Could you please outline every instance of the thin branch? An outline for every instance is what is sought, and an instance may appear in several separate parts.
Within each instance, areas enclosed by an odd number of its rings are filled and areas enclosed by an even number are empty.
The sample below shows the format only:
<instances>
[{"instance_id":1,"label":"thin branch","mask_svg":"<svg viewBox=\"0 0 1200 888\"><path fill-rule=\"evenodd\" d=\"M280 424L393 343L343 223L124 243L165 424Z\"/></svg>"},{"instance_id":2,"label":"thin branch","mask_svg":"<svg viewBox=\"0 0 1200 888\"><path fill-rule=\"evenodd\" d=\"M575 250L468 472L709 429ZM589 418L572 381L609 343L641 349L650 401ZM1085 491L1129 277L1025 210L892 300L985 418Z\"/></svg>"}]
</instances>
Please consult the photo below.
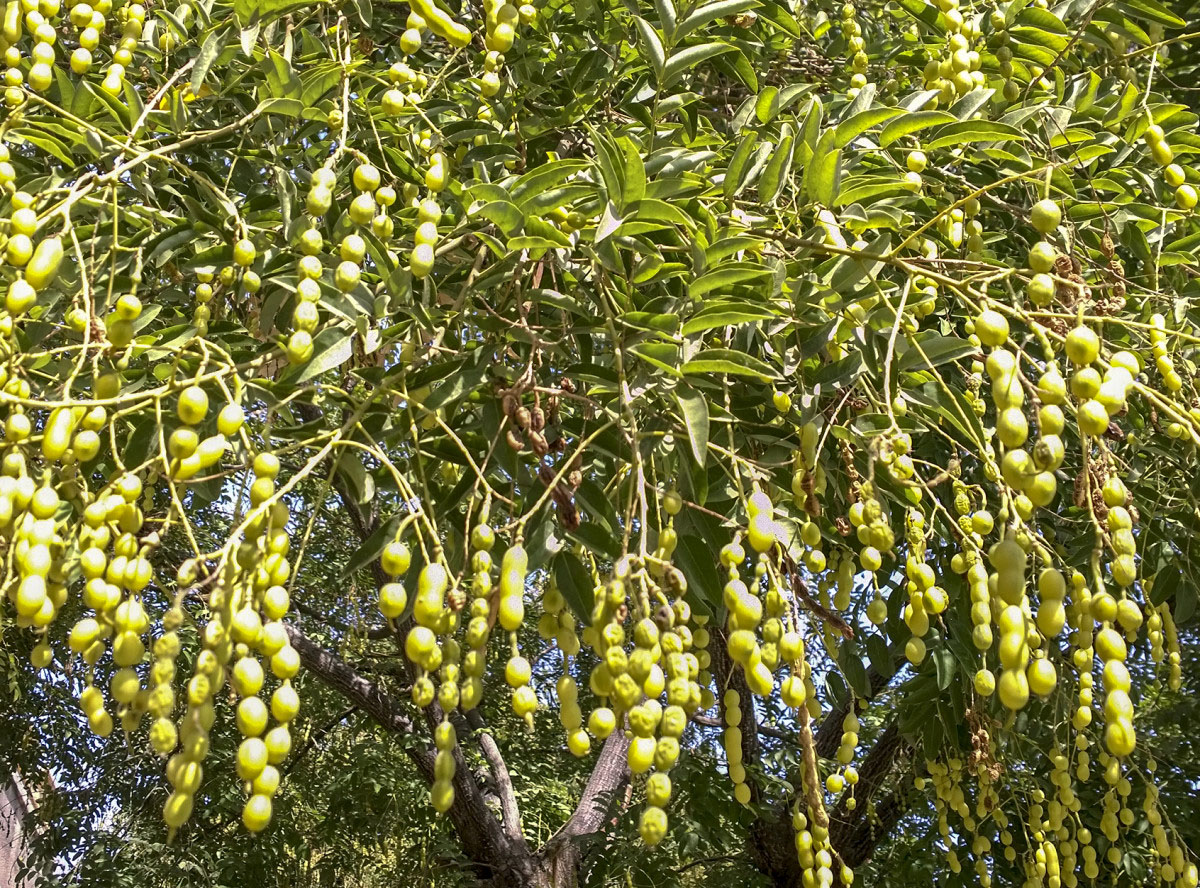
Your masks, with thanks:
<instances>
[{"instance_id":1,"label":"thin branch","mask_svg":"<svg viewBox=\"0 0 1200 888\"><path fill-rule=\"evenodd\" d=\"M799 744L798 736L793 732L786 732L780 729L759 723L756 727L759 734L791 744ZM694 715L691 721L702 726L724 728L724 724L721 719L712 716Z\"/></svg>"}]
</instances>

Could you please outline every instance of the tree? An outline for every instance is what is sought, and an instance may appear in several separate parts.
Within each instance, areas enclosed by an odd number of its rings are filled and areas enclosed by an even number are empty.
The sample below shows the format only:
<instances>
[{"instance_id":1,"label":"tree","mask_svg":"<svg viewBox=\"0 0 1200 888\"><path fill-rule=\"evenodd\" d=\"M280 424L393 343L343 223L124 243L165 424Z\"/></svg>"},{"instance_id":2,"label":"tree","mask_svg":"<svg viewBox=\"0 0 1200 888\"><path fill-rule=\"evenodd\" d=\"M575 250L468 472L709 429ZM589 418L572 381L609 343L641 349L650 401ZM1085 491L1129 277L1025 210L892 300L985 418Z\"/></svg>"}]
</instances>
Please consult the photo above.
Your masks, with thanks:
<instances>
[{"instance_id":1,"label":"tree","mask_svg":"<svg viewBox=\"0 0 1200 888\"><path fill-rule=\"evenodd\" d=\"M701 875L700 841L727 850L777 885L819 885L946 870L948 882L1068 885L1098 879L1196 886L1189 825L1190 718L1179 629L1195 611L1197 391L1195 115L1185 101L1187 4L1078 2L794 4L768 1L444 5L431 1L303 5L267 0L158 6L8 1L2 31L7 69L0 174L5 196L1 497L12 724L52 711L70 744L39 748L28 731L6 732L5 762L54 774L108 761L92 798L161 807L163 836L199 853L223 842L261 849L307 805L345 801L336 779L303 787L291 812L273 800L313 746L292 737L305 698L317 736L369 720L373 765L393 792L429 791L431 822L467 864L464 876L499 888L604 883L610 870L652 883ZM309 877L355 866L335 828L372 822L369 805L323 834L335 855L319 866L288 844L247 865ZM908 847L900 823L932 834L916 865L871 857ZM403 861L409 834L363 839L374 861ZM47 811L92 836L101 811L67 805ZM650 853L671 831L668 810L706 828ZM84 737L122 731L142 752ZM66 724L57 704L69 694L83 713Z\"/></svg>"}]
</instances>

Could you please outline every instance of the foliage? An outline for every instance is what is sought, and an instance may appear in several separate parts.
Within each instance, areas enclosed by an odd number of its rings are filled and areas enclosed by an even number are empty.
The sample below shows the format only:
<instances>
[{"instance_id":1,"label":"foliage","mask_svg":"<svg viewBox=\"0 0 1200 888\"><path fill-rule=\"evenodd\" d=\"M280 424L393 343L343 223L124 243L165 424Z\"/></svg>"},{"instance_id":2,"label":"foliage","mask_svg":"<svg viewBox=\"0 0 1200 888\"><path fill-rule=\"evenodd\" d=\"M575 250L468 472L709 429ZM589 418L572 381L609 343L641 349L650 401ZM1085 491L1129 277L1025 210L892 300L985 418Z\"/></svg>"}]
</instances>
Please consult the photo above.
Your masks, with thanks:
<instances>
[{"instance_id":1,"label":"foliage","mask_svg":"<svg viewBox=\"0 0 1200 888\"><path fill-rule=\"evenodd\" d=\"M133 3L7 0L2 35L7 69L0 170L4 190L1 526L6 551L4 648L15 718L44 718L55 745L14 730L3 760L59 782L43 813L67 829L39 835L45 854L103 884L151 879L173 855L180 880L381 883L453 862L450 880L489 879L494 886L677 882L753 867L776 885L924 878L1070 886L1094 878L1197 885L1190 849L1189 622L1196 608L1197 483L1195 121L1177 84L1194 72L1186 4L1155 0L801 4L764 0L463 5L199 0L170 9ZM106 862L113 813L142 849L133 868ZM910 828L935 835L940 855L913 858ZM149 805L167 822L157 836L140 813Z\"/></svg>"}]
</instances>

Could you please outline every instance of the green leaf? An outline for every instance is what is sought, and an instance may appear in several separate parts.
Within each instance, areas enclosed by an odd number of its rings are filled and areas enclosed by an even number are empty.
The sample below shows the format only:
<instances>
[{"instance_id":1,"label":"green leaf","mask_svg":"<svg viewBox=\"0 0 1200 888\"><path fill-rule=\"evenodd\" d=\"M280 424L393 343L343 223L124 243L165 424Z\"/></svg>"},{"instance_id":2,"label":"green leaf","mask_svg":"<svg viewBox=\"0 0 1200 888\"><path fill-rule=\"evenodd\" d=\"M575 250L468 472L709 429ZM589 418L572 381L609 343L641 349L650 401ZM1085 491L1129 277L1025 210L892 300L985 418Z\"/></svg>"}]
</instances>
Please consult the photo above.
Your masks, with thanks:
<instances>
[{"instance_id":1,"label":"green leaf","mask_svg":"<svg viewBox=\"0 0 1200 888\"><path fill-rule=\"evenodd\" d=\"M879 142L881 148L886 148L894 142L905 136L933 126L951 123L956 119L947 112L932 110L911 112L893 120L885 126L881 134Z\"/></svg>"},{"instance_id":2,"label":"green leaf","mask_svg":"<svg viewBox=\"0 0 1200 888\"><path fill-rule=\"evenodd\" d=\"M474 366L464 366L451 373L438 384L421 403L426 410L433 411L461 400L471 392L478 390L487 378L488 370L486 365L481 364Z\"/></svg>"},{"instance_id":3,"label":"green leaf","mask_svg":"<svg viewBox=\"0 0 1200 888\"><path fill-rule=\"evenodd\" d=\"M242 26L248 26L254 22L276 18L291 9L307 5L303 0L234 0L233 7L234 12Z\"/></svg>"},{"instance_id":4,"label":"green leaf","mask_svg":"<svg viewBox=\"0 0 1200 888\"><path fill-rule=\"evenodd\" d=\"M841 257L830 279L830 287L837 293L846 294L853 293L861 281L874 279L882 269L885 263L882 259L869 258L867 254L880 257L887 255L891 244L891 232L883 231L863 252Z\"/></svg>"},{"instance_id":5,"label":"green leaf","mask_svg":"<svg viewBox=\"0 0 1200 888\"><path fill-rule=\"evenodd\" d=\"M833 206L837 195L839 180L840 150L836 146L836 131L830 128L821 135L805 173L807 191L813 201L828 206Z\"/></svg>"},{"instance_id":6,"label":"green leaf","mask_svg":"<svg viewBox=\"0 0 1200 888\"><path fill-rule=\"evenodd\" d=\"M714 545L694 534L684 533L679 535L677 546L673 557L678 567L684 572L689 584L688 593L695 596L710 614L716 616L723 608L721 590L721 580L717 570Z\"/></svg>"},{"instance_id":7,"label":"green leaf","mask_svg":"<svg viewBox=\"0 0 1200 888\"><path fill-rule=\"evenodd\" d=\"M778 374L771 366L760 359L739 351L727 349L706 349L690 360L684 363L681 369L684 374L715 374L753 377L765 381L770 381L778 378Z\"/></svg>"},{"instance_id":8,"label":"green leaf","mask_svg":"<svg viewBox=\"0 0 1200 888\"><path fill-rule=\"evenodd\" d=\"M681 383L675 387L673 393L679 405L688 437L692 455L698 466L705 466L709 433L709 414L707 398L687 383Z\"/></svg>"},{"instance_id":9,"label":"green leaf","mask_svg":"<svg viewBox=\"0 0 1200 888\"><path fill-rule=\"evenodd\" d=\"M395 537L396 529L401 521L398 515L386 521L380 523L376 529L366 538L350 557L339 575L339 579L345 579L370 565L375 559L379 558L385 548Z\"/></svg>"},{"instance_id":10,"label":"green leaf","mask_svg":"<svg viewBox=\"0 0 1200 888\"><path fill-rule=\"evenodd\" d=\"M903 9L933 30L939 35L945 33L948 23L946 17L939 12L937 7L922 0L899 0L899 4Z\"/></svg>"},{"instance_id":11,"label":"green leaf","mask_svg":"<svg viewBox=\"0 0 1200 888\"><path fill-rule=\"evenodd\" d=\"M342 327L327 327L314 338L314 351L312 359L306 364L296 368L296 375L290 380L296 384L303 383L339 366L349 360L352 354L352 333Z\"/></svg>"},{"instance_id":12,"label":"green leaf","mask_svg":"<svg viewBox=\"0 0 1200 888\"><path fill-rule=\"evenodd\" d=\"M619 519L609 497L601 486L594 480L585 477L575 492L576 503L582 506L584 512L589 518L601 521L610 532L615 533L620 530L621 526Z\"/></svg>"},{"instance_id":13,"label":"green leaf","mask_svg":"<svg viewBox=\"0 0 1200 888\"><path fill-rule=\"evenodd\" d=\"M575 529L569 532L570 537L583 545L594 553L604 558L615 558L620 556L620 548L616 538L599 524L594 522L583 522Z\"/></svg>"},{"instance_id":14,"label":"green leaf","mask_svg":"<svg viewBox=\"0 0 1200 888\"><path fill-rule=\"evenodd\" d=\"M679 23L673 36L674 41L681 40L694 31L719 18L725 18L755 7L760 5L758 0L717 0L717 2L708 3L701 6L691 13Z\"/></svg>"},{"instance_id":15,"label":"green leaf","mask_svg":"<svg viewBox=\"0 0 1200 888\"><path fill-rule=\"evenodd\" d=\"M638 148L630 138L623 136L616 140L624 156L623 182L624 180L623 209L635 207L644 197L646 188L646 173L643 160Z\"/></svg>"},{"instance_id":16,"label":"green leaf","mask_svg":"<svg viewBox=\"0 0 1200 888\"><path fill-rule=\"evenodd\" d=\"M888 107L877 107L864 110L838 124L834 143L836 147L843 148L864 132L872 127L877 126L903 113L900 109Z\"/></svg>"},{"instance_id":17,"label":"green leaf","mask_svg":"<svg viewBox=\"0 0 1200 888\"><path fill-rule=\"evenodd\" d=\"M930 656L934 663L939 690L945 691L951 686L956 670L956 664L952 653L947 647L938 647L930 652Z\"/></svg>"},{"instance_id":18,"label":"green leaf","mask_svg":"<svg viewBox=\"0 0 1200 888\"><path fill-rule=\"evenodd\" d=\"M732 45L720 43L706 43L688 47L672 55L668 58L664 67L663 84L669 84L682 73L709 59L736 49Z\"/></svg>"},{"instance_id":19,"label":"green leaf","mask_svg":"<svg viewBox=\"0 0 1200 888\"><path fill-rule=\"evenodd\" d=\"M720 303L706 308L690 319L683 325L682 335L689 336L712 329L730 326L740 326L775 317L776 313L763 306L746 303Z\"/></svg>"},{"instance_id":20,"label":"green leaf","mask_svg":"<svg viewBox=\"0 0 1200 888\"><path fill-rule=\"evenodd\" d=\"M886 678L890 678L894 673L894 667L886 640L881 635L873 634L866 638L866 647L871 666L878 673Z\"/></svg>"},{"instance_id":21,"label":"green leaf","mask_svg":"<svg viewBox=\"0 0 1200 888\"><path fill-rule=\"evenodd\" d=\"M823 107L819 98L814 97L809 105L801 131L801 138L796 149L796 163L797 167L806 169L811 161L820 136L823 113Z\"/></svg>"},{"instance_id":22,"label":"green leaf","mask_svg":"<svg viewBox=\"0 0 1200 888\"><path fill-rule=\"evenodd\" d=\"M658 14L660 24L664 34L669 42L674 43L676 39L674 35L677 22L677 12L673 0L654 0L656 10Z\"/></svg>"},{"instance_id":23,"label":"green leaf","mask_svg":"<svg viewBox=\"0 0 1200 888\"><path fill-rule=\"evenodd\" d=\"M766 276L771 272L767 269L761 266L750 264L731 264L707 273L693 280L689 287L689 296L694 299L714 290L727 290L737 284L743 284Z\"/></svg>"},{"instance_id":24,"label":"green leaf","mask_svg":"<svg viewBox=\"0 0 1200 888\"><path fill-rule=\"evenodd\" d=\"M773 86L766 86L759 94L755 102L755 114L761 123L766 124L774 117L777 112L779 89Z\"/></svg>"},{"instance_id":25,"label":"green leaf","mask_svg":"<svg viewBox=\"0 0 1200 888\"><path fill-rule=\"evenodd\" d=\"M974 142L993 142L1024 139L1023 134L1014 126L995 121L975 120L968 120L946 125L939 129L925 145L926 150L932 150Z\"/></svg>"},{"instance_id":26,"label":"green leaf","mask_svg":"<svg viewBox=\"0 0 1200 888\"><path fill-rule=\"evenodd\" d=\"M871 695L871 689L866 670L854 644L849 641L844 641L838 651L838 662L841 672L847 683L859 699L869 699Z\"/></svg>"},{"instance_id":27,"label":"green leaf","mask_svg":"<svg viewBox=\"0 0 1200 888\"><path fill-rule=\"evenodd\" d=\"M347 489L352 495L357 503L362 504L370 502L374 498L375 488L374 479L369 475L363 465L361 456L357 451L349 450L344 450L338 459L335 470L345 479Z\"/></svg>"},{"instance_id":28,"label":"green leaf","mask_svg":"<svg viewBox=\"0 0 1200 888\"><path fill-rule=\"evenodd\" d=\"M619 316L618 321L623 324L630 327L651 332L662 333L672 337L679 328L679 316L675 314L662 314L640 311L629 311Z\"/></svg>"},{"instance_id":29,"label":"green leaf","mask_svg":"<svg viewBox=\"0 0 1200 888\"><path fill-rule=\"evenodd\" d=\"M1116 0L1114 6L1131 16L1159 23L1172 28L1182 28L1188 25L1186 21L1155 0Z\"/></svg>"},{"instance_id":30,"label":"green leaf","mask_svg":"<svg viewBox=\"0 0 1200 888\"><path fill-rule=\"evenodd\" d=\"M266 78L268 87L272 95L278 98L290 98L299 99L302 95L302 85L290 62L279 53L272 50L268 53Z\"/></svg>"},{"instance_id":31,"label":"green leaf","mask_svg":"<svg viewBox=\"0 0 1200 888\"><path fill-rule=\"evenodd\" d=\"M979 352L979 348L968 341L952 336L934 336L918 340L921 349L911 346L899 357L895 368L900 372L907 372L940 366Z\"/></svg>"},{"instance_id":32,"label":"green leaf","mask_svg":"<svg viewBox=\"0 0 1200 888\"><path fill-rule=\"evenodd\" d=\"M781 128L781 136L779 144L765 166L758 184L759 198L765 204L774 204L785 182L785 172L791 169L794 150L794 136L792 128L788 123Z\"/></svg>"},{"instance_id":33,"label":"green leaf","mask_svg":"<svg viewBox=\"0 0 1200 888\"><path fill-rule=\"evenodd\" d=\"M554 555L551 562L555 580L559 590L567 604L578 619L582 621L591 621L594 604L594 585L591 574L575 554L565 549Z\"/></svg>"},{"instance_id":34,"label":"green leaf","mask_svg":"<svg viewBox=\"0 0 1200 888\"><path fill-rule=\"evenodd\" d=\"M471 215L483 216L495 223L506 236L512 237L524 227L525 216L515 204L505 201L493 201L471 210Z\"/></svg>"},{"instance_id":35,"label":"green leaf","mask_svg":"<svg viewBox=\"0 0 1200 888\"><path fill-rule=\"evenodd\" d=\"M624 184L623 179L624 158L621 151L605 133L589 126L596 152L596 161L610 201L619 208L623 205Z\"/></svg>"},{"instance_id":36,"label":"green leaf","mask_svg":"<svg viewBox=\"0 0 1200 888\"><path fill-rule=\"evenodd\" d=\"M656 78L660 83L663 79L666 57L662 42L656 30L640 16L634 16L634 20L645 55L654 70Z\"/></svg>"},{"instance_id":37,"label":"green leaf","mask_svg":"<svg viewBox=\"0 0 1200 888\"><path fill-rule=\"evenodd\" d=\"M726 198L732 198L738 193L743 183L749 162L754 153L760 136L754 131L749 131L742 136L726 171L723 186L723 191Z\"/></svg>"},{"instance_id":38,"label":"green leaf","mask_svg":"<svg viewBox=\"0 0 1200 888\"><path fill-rule=\"evenodd\" d=\"M226 45L228 30L221 26L212 31L204 41L193 67L190 85L193 94L198 94L211 67Z\"/></svg>"}]
</instances>

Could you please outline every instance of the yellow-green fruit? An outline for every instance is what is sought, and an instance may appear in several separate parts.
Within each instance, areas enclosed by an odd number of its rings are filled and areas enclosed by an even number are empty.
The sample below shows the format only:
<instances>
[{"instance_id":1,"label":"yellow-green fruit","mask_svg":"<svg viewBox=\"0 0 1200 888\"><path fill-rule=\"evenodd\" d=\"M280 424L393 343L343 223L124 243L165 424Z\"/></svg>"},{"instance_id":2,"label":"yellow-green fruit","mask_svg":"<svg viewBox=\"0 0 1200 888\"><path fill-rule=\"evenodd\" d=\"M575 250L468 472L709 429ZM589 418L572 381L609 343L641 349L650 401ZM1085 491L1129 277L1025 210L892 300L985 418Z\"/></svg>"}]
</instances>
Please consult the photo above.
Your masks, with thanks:
<instances>
[{"instance_id":1,"label":"yellow-green fruit","mask_svg":"<svg viewBox=\"0 0 1200 888\"><path fill-rule=\"evenodd\" d=\"M1001 314L993 309L986 309L975 319L975 331L983 345L995 347L1003 345L1008 340L1009 332L1009 325L1007 319Z\"/></svg>"},{"instance_id":2,"label":"yellow-green fruit","mask_svg":"<svg viewBox=\"0 0 1200 888\"><path fill-rule=\"evenodd\" d=\"M668 821L666 813L661 807L651 806L643 810L639 823L639 833L644 843L651 847L655 846L660 843L665 836L668 826Z\"/></svg>"},{"instance_id":3,"label":"yellow-green fruit","mask_svg":"<svg viewBox=\"0 0 1200 888\"><path fill-rule=\"evenodd\" d=\"M1056 670L1051 662L1044 658L1039 658L1032 661L1027 670L1027 682L1031 692L1041 697L1046 697L1052 692L1057 682Z\"/></svg>"},{"instance_id":4,"label":"yellow-green fruit","mask_svg":"<svg viewBox=\"0 0 1200 888\"><path fill-rule=\"evenodd\" d=\"M443 780L436 780L431 787L431 802L433 806L438 813L444 813L452 807L454 800L455 794L453 786L449 781Z\"/></svg>"},{"instance_id":5,"label":"yellow-green fruit","mask_svg":"<svg viewBox=\"0 0 1200 888\"><path fill-rule=\"evenodd\" d=\"M242 820L247 829L252 832L260 832L269 824L272 814L272 802L269 796L261 794L255 794L248 799L243 809Z\"/></svg>"},{"instance_id":6,"label":"yellow-green fruit","mask_svg":"<svg viewBox=\"0 0 1200 888\"><path fill-rule=\"evenodd\" d=\"M1075 328L1067 335L1064 346L1068 358L1076 365L1087 366L1094 362L1098 358L1100 343L1099 338L1095 331L1088 327L1082 325Z\"/></svg>"},{"instance_id":7,"label":"yellow-green fruit","mask_svg":"<svg viewBox=\"0 0 1200 888\"><path fill-rule=\"evenodd\" d=\"M179 418L190 425L196 425L203 421L207 413L209 403L207 394L198 386L191 386L181 391L177 408Z\"/></svg>"},{"instance_id":8,"label":"yellow-green fruit","mask_svg":"<svg viewBox=\"0 0 1200 888\"><path fill-rule=\"evenodd\" d=\"M647 780L646 788L647 800L650 805L664 809L670 800L672 788L669 776L665 773L653 773Z\"/></svg>"},{"instance_id":9,"label":"yellow-green fruit","mask_svg":"<svg viewBox=\"0 0 1200 888\"><path fill-rule=\"evenodd\" d=\"M600 707L591 713L588 720L588 729L591 735L601 740L605 739L612 733L616 726L616 718L612 710L606 707Z\"/></svg>"},{"instance_id":10,"label":"yellow-green fruit","mask_svg":"<svg viewBox=\"0 0 1200 888\"><path fill-rule=\"evenodd\" d=\"M410 270L414 277L421 279L427 277L433 269L435 257L432 245L426 243L416 245L410 257Z\"/></svg>"},{"instance_id":11,"label":"yellow-green fruit","mask_svg":"<svg viewBox=\"0 0 1200 888\"><path fill-rule=\"evenodd\" d=\"M27 283L36 289L41 290L52 283L60 267L64 252L61 238L57 237L44 239L38 244L25 268L25 279Z\"/></svg>"},{"instance_id":12,"label":"yellow-green fruit","mask_svg":"<svg viewBox=\"0 0 1200 888\"><path fill-rule=\"evenodd\" d=\"M1030 691L1028 680L1024 671L1015 669L1003 669L997 687L998 694L1003 705L1007 708L1014 711L1022 709L1028 702Z\"/></svg>"},{"instance_id":13,"label":"yellow-green fruit","mask_svg":"<svg viewBox=\"0 0 1200 888\"><path fill-rule=\"evenodd\" d=\"M985 668L977 671L974 680L974 685L976 692L982 696L987 697L991 696L996 690L996 680L994 675L990 670Z\"/></svg>"},{"instance_id":14,"label":"yellow-green fruit","mask_svg":"<svg viewBox=\"0 0 1200 888\"><path fill-rule=\"evenodd\" d=\"M361 164L354 170L353 177L353 183L356 188L361 191L374 191L380 186L381 176L379 170L374 166L370 164Z\"/></svg>"},{"instance_id":15,"label":"yellow-green fruit","mask_svg":"<svg viewBox=\"0 0 1200 888\"><path fill-rule=\"evenodd\" d=\"M1050 199L1044 199L1035 204L1031 211L1031 223L1041 234L1048 234L1054 231L1061 222L1061 210L1056 202Z\"/></svg>"},{"instance_id":16,"label":"yellow-green fruit","mask_svg":"<svg viewBox=\"0 0 1200 888\"><path fill-rule=\"evenodd\" d=\"M1028 262L1031 269L1037 273L1046 273L1052 270L1058 254L1057 249L1050 243L1046 241L1039 241L1030 250L1028 256Z\"/></svg>"},{"instance_id":17,"label":"yellow-green fruit","mask_svg":"<svg viewBox=\"0 0 1200 888\"><path fill-rule=\"evenodd\" d=\"M380 590L379 597L379 607L384 616L390 619L395 619L401 616L407 604L407 594L403 585L397 582L383 584Z\"/></svg>"},{"instance_id":18,"label":"yellow-green fruit","mask_svg":"<svg viewBox=\"0 0 1200 888\"><path fill-rule=\"evenodd\" d=\"M1080 430L1085 434L1093 437L1097 437L1105 433L1109 424L1109 416L1103 405L1098 400L1090 399L1079 405L1077 417Z\"/></svg>"},{"instance_id":19,"label":"yellow-green fruit","mask_svg":"<svg viewBox=\"0 0 1200 888\"><path fill-rule=\"evenodd\" d=\"M245 268L253 264L257 255L255 245L248 239L241 239L235 245L233 249L233 259L236 265Z\"/></svg>"},{"instance_id":20,"label":"yellow-green fruit","mask_svg":"<svg viewBox=\"0 0 1200 888\"><path fill-rule=\"evenodd\" d=\"M169 827L176 829L183 825L191 815L193 804L193 795L176 791L169 796L163 808L163 818Z\"/></svg>"}]
</instances>

